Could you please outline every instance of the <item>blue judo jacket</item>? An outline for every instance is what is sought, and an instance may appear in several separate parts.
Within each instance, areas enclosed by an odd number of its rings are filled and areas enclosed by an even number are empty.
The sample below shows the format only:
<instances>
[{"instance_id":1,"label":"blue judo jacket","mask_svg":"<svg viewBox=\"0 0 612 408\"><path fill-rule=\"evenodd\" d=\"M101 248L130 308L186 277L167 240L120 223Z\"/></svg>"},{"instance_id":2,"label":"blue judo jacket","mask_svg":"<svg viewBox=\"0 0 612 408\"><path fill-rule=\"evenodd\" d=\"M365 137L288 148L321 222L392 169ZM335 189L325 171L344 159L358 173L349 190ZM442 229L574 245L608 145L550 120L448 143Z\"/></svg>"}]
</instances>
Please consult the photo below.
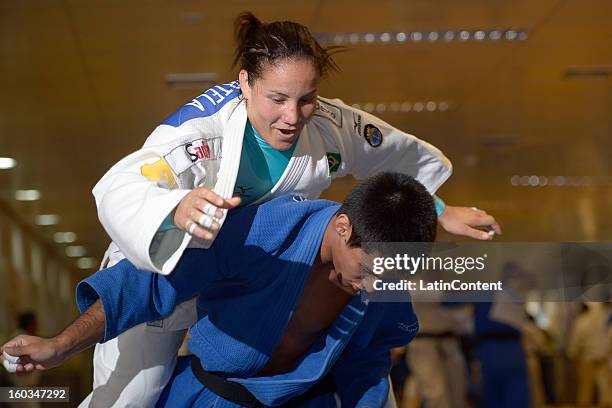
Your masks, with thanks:
<instances>
[{"instance_id":1,"label":"blue judo jacket","mask_svg":"<svg viewBox=\"0 0 612 408\"><path fill-rule=\"evenodd\" d=\"M249 206L231 212L211 249L188 249L171 275L166 276L138 270L126 260L95 274L79 283L77 287L77 303L81 313L100 297L106 314L104 342L138 324L167 316L181 302L198 295L198 321L190 330L189 347L207 369L244 385L262 403L272 406L279 405L305 392L331 370L343 407L382 407L386 401L389 385L387 379L390 368L390 348L406 345L418 332L418 323L410 303L363 302L358 293L331 325L289 372L271 376L255 376L264 366L275 349L296 306L308 275L317 255L325 229L340 205L324 200L305 201L299 196L284 196L257 206ZM174 406L238 407L233 403L217 396L200 384L188 367L180 367L157 405ZM335 406L332 395L318 398L303 405L320 407Z\"/></svg>"}]
</instances>

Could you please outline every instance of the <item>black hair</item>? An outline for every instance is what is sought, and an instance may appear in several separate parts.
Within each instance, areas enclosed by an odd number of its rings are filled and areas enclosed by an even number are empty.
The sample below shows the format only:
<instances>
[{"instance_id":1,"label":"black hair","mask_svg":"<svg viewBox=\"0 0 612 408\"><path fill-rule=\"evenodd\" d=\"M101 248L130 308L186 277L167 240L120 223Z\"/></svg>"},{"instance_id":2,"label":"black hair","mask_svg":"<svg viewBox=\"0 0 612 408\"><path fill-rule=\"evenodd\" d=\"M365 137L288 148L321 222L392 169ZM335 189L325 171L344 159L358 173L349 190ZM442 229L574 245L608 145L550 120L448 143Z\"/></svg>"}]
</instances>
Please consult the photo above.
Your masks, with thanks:
<instances>
[{"instance_id":1,"label":"black hair","mask_svg":"<svg viewBox=\"0 0 612 408\"><path fill-rule=\"evenodd\" d=\"M285 59L299 59L304 58L309 60L313 63L321 77L330 71L337 71L338 68L330 55L344 47L336 46L322 47L312 35L307 27L295 22L287 21L280 21L269 23L263 23L250 12L243 12L235 19L235 39L237 43L233 65L246 70L249 75L248 79L249 85L253 85L253 81L261 77L267 66Z\"/></svg>"},{"instance_id":2,"label":"black hair","mask_svg":"<svg viewBox=\"0 0 612 408\"><path fill-rule=\"evenodd\" d=\"M437 217L433 199L425 187L413 178L404 174L385 172L366 179L357 185L347 196L338 212L347 215L352 225L352 233L347 245L358 248L363 243L394 242L432 242L436 239L437 223Z\"/></svg>"}]
</instances>

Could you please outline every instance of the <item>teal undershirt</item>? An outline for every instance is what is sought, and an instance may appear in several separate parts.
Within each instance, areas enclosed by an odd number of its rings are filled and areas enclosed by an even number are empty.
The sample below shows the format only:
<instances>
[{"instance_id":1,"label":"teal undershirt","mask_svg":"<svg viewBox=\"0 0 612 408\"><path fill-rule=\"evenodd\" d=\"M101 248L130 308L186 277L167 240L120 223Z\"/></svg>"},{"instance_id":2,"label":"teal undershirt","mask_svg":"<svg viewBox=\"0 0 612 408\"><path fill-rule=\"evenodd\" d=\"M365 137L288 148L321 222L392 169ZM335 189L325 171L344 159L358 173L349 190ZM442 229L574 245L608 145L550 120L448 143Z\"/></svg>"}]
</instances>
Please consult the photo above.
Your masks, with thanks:
<instances>
[{"instance_id":1,"label":"teal undershirt","mask_svg":"<svg viewBox=\"0 0 612 408\"><path fill-rule=\"evenodd\" d=\"M295 149L296 143L289 149L284 151L278 151L271 147L258 133L247 119L243 141L241 156L237 178L234 191L234 195L238 195L242 198L241 206L249 205L269 193L274 186L280 179ZM171 213L162 223L158 231L162 232L176 227L173 222Z\"/></svg>"},{"instance_id":2,"label":"teal undershirt","mask_svg":"<svg viewBox=\"0 0 612 408\"><path fill-rule=\"evenodd\" d=\"M288 164L297 143L287 150L283 151L275 150L260 136L248 119L245 128L240 164L234 191L234 195L238 195L242 198L241 206L249 205L269 193L279 180ZM433 195L436 210L438 217L444 212L445 204L439 197ZM164 231L175 227L171 215L164 220L158 231Z\"/></svg>"},{"instance_id":3,"label":"teal undershirt","mask_svg":"<svg viewBox=\"0 0 612 408\"><path fill-rule=\"evenodd\" d=\"M290 149L283 151L274 150L258 133L249 121L247 121L244 136L240 164L237 178L234 193L240 195L242 201L241 205L244 206L252 203L269 193L280 179L286 168L297 143L294 143Z\"/></svg>"}]
</instances>

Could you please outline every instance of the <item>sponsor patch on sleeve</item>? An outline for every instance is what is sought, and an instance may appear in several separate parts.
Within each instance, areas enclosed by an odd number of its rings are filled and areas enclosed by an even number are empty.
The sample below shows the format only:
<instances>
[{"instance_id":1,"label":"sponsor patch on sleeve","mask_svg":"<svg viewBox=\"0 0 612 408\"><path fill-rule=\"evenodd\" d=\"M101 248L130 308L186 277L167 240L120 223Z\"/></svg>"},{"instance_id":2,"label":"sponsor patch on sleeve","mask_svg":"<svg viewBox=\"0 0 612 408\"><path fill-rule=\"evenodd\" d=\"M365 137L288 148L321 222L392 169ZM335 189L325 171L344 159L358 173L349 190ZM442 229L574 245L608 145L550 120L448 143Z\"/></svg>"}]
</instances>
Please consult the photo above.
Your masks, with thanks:
<instances>
[{"instance_id":1,"label":"sponsor patch on sleeve","mask_svg":"<svg viewBox=\"0 0 612 408\"><path fill-rule=\"evenodd\" d=\"M209 139L199 138L186 142L182 145L176 147L164 157L169 167L173 170L174 174L180 175L185 171L190 168L193 164L202 160L216 160L221 158L222 138L218 137Z\"/></svg>"},{"instance_id":2,"label":"sponsor patch on sleeve","mask_svg":"<svg viewBox=\"0 0 612 408\"><path fill-rule=\"evenodd\" d=\"M325 118L331 121L338 127L342 127L342 114L341 109L333 105L323 101L319 99L318 102L318 106L313 116L317 116Z\"/></svg>"},{"instance_id":3,"label":"sponsor patch on sleeve","mask_svg":"<svg viewBox=\"0 0 612 408\"><path fill-rule=\"evenodd\" d=\"M364 128L364 137L368 144L373 147L377 147L381 145L383 141L383 133L375 126L371 124L367 124Z\"/></svg>"},{"instance_id":4,"label":"sponsor patch on sleeve","mask_svg":"<svg viewBox=\"0 0 612 408\"><path fill-rule=\"evenodd\" d=\"M212 159L214 160L220 158L220 138L216 138L212 139L199 139L185 144L185 149L192 163L204 159Z\"/></svg>"},{"instance_id":5,"label":"sponsor patch on sleeve","mask_svg":"<svg viewBox=\"0 0 612 408\"><path fill-rule=\"evenodd\" d=\"M160 186L164 188L171 189L175 187L176 181L171 169L167 162L162 158L153 163L148 163L141 166L141 174L151 181L155 182Z\"/></svg>"}]
</instances>

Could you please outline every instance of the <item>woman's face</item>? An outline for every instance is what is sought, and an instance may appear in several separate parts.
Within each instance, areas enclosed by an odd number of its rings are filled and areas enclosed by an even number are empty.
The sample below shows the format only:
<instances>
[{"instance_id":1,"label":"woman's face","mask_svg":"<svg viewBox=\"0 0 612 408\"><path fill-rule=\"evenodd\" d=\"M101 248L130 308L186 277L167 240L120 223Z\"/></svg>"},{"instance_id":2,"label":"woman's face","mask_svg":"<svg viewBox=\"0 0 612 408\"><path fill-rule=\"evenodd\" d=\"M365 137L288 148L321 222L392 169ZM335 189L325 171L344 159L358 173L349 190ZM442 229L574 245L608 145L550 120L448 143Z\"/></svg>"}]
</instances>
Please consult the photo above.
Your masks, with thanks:
<instances>
[{"instance_id":1,"label":"woman's face","mask_svg":"<svg viewBox=\"0 0 612 408\"><path fill-rule=\"evenodd\" d=\"M247 100L247 114L251 123L257 131L272 148L282 151L290 148L296 141L306 123L314 113L317 106L317 88L319 76L313 63L305 59L284 59L266 67L263 72L262 76L254 81L252 87L248 83L248 74L246 70L241 70L239 75L240 83L243 94Z\"/></svg>"}]
</instances>

